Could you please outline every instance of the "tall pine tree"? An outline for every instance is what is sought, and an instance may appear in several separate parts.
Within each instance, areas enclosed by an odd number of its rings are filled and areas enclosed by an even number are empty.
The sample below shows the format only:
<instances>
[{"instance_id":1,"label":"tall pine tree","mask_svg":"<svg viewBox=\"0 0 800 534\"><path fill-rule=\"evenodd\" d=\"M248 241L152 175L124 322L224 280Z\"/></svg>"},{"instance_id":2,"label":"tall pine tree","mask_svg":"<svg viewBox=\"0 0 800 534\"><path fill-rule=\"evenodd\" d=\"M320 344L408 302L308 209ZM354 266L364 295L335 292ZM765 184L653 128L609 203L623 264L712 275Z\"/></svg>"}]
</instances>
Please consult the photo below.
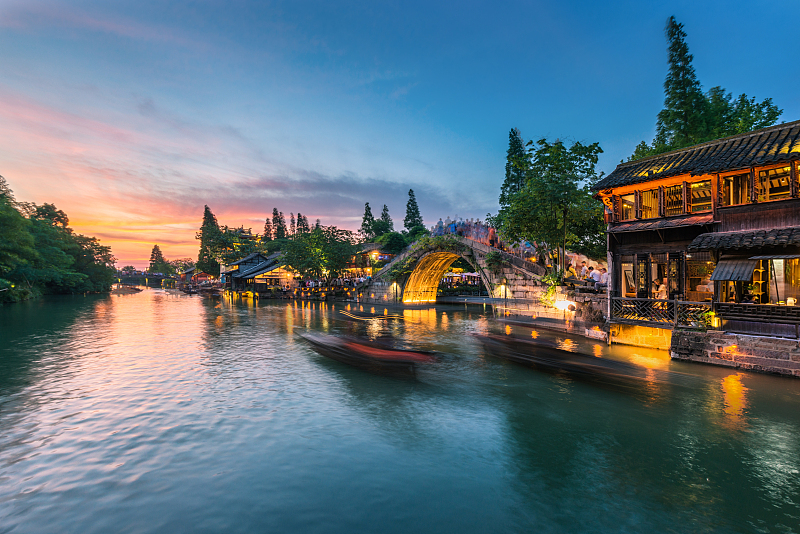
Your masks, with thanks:
<instances>
[{"instance_id":1,"label":"tall pine tree","mask_svg":"<svg viewBox=\"0 0 800 534\"><path fill-rule=\"evenodd\" d=\"M273 237L273 228L271 220L268 216L265 222L264 228L264 232L262 236L262 241L267 242L272 241Z\"/></svg>"},{"instance_id":2,"label":"tall pine tree","mask_svg":"<svg viewBox=\"0 0 800 534\"><path fill-rule=\"evenodd\" d=\"M366 202L360 232L365 240L370 240L375 236L374 229L375 219L372 213L371 208L368 202Z\"/></svg>"},{"instance_id":3,"label":"tall pine tree","mask_svg":"<svg viewBox=\"0 0 800 534\"><path fill-rule=\"evenodd\" d=\"M159 246L155 244L151 252L150 262L148 270L151 273L155 273L170 274L171 267L165 259Z\"/></svg>"},{"instance_id":4,"label":"tall pine tree","mask_svg":"<svg viewBox=\"0 0 800 534\"><path fill-rule=\"evenodd\" d=\"M295 236L296 232L296 223L295 218L293 212L290 212L290 224L289 235L293 237Z\"/></svg>"},{"instance_id":5,"label":"tall pine tree","mask_svg":"<svg viewBox=\"0 0 800 534\"><path fill-rule=\"evenodd\" d=\"M686 34L681 23L677 23L675 16L670 16L665 30L668 42L668 57L669 69L664 83L665 99L664 108L658 115L656 139L655 144L682 147L691 145L702 141L707 131L705 111L707 106L707 102L692 65L693 58L685 41Z\"/></svg>"},{"instance_id":6,"label":"tall pine tree","mask_svg":"<svg viewBox=\"0 0 800 534\"><path fill-rule=\"evenodd\" d=\"M523 188L525 184L525 170L527 167L528 155L525 149L524 142L518 129L512 128L509 134L509 147L507 153L507 159L505 169L505 180L501 187L500 199L500 206L508 205L512 196Z\"/></svg>"},{"instance_id":7,"label":"tall pine tree","mask_svg":"<svg viewBox=\"0 0 800 534\"><path fill-rule=\"evenodd\" d=\"M408 193L408 200L406 210L406 215L404 221L404 226L408 232L417 227L424 225L413 189L410 189Z\"/></svg>"},{"instance_id":8,"label":"tall pine tree","mask_svg":"<svg viewBox=\"0 0 800 534\"><path fill-rule=\"evenodd\" d=\"M204 208L203 222L199 231L196 235L196 239L200 240L200 248L196 267L199 272L204 272L213 276L219 276L220 272L220 266L215 257L214 252L214 247L221 234L219 226L216 218L207 205Z\"/></svg>"},{"instance_id":9,"label":"tall pine tree","mask_svg":"<svg viewBox=\"0 0 800 534\"><path fill-rule=\"evenodd\" d=\"M629 161L687 147L696 144L769 126L776 123L782 112L769 98L759 102L743 93L735 99L720 86L713 87L704 95L692 65L693 56L689 52L684 28L673 16L668 19L666 30L669 68L664 84L665 98L664 109L658 114L656 136L651 146L644 141L639 143Z\"/></svg>"}]
</instances>

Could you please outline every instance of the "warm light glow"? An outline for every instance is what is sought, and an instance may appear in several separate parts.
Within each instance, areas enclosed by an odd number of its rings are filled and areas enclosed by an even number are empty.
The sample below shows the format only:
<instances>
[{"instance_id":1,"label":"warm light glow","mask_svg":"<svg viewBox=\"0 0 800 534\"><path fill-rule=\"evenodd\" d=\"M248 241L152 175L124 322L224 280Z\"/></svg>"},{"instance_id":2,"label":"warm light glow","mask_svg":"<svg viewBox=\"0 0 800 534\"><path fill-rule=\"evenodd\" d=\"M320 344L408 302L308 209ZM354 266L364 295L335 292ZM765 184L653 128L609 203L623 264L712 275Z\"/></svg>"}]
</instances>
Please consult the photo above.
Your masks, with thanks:
<instances>
[{"instance_id":1,"label":"warm light glow","mask_svg":"<svg viewBox=\"0 0 800 534\"><path fill-rule=\"evenodd\" d=\"M511 327L508 325L505 326L505 331L506 335L511 335L512 331Z\"/></svg>"},{"instance_id":2,"label":"warm light glow","mask_svg":"<svg viewBox=\"0 0 800 534\"><path fill-rule=\"evenodd\" d=\"M571 306L575 306L575 303L571 301L563 300L559 300L554 303L554 307L558 309L563 311L568 309Z\"/></svg>"},{"instance_id":3,"label":"warm light glow","mask_svg":"<svg viewBox=\"0 0 800 534\"><path fill-rule=\"evenodd\" d=\"M724 400L724 412L726 416L726 421L729 426L736 428L741 427L745 422L745 416L747 405L747 393L748 389L742 382L743 375L740 372L726 377L722 379L721 384Z\"/></svg>"}]
</instances>

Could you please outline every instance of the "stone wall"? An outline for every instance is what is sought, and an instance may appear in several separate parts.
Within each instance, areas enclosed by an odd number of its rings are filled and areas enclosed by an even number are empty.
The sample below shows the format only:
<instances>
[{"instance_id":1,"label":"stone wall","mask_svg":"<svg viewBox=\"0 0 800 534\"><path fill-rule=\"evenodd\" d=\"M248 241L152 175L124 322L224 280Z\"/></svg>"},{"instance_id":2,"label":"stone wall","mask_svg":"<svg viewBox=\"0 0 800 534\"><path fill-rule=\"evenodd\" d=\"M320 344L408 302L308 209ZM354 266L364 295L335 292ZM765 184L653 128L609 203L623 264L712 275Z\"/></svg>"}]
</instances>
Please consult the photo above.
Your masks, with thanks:
<instances>
[{"instance_id":1,"label":"stone wall","mask_svg":"<svg viewBox=\"0 0 800 534\"><path fill-rule=\"evenodd\" d=\"M713 331L703 332L677 330L673 333L670 354L673 359L719 365L741 369L796 376L800 377L800 344L798 340L734 334Z\"/></svg>"}]
</instances>

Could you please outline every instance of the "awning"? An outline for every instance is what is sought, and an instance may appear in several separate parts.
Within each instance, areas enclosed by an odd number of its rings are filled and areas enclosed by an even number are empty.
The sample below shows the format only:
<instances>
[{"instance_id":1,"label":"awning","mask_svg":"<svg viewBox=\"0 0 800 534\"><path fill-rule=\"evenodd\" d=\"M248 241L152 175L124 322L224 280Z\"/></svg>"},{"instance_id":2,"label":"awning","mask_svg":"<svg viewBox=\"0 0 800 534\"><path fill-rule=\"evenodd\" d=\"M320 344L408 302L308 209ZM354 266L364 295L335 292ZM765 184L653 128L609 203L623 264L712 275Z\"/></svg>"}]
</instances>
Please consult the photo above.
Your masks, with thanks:
<instances>
[{"instance_id":1,"label":"awning","mask_svg":"<svg viewBox=\"0 0 800 534\"><path fill-rule=\"evenodd\" d=\"M275 263L269 262L262 262L262 263L245 271L240 272L232 275L234 278L241 279L251 279L255 277L268 272L276 269L280 267L280 265Z\"/></svg>"},{"instance_id":2,"label":"awning","mask_svg":"<svg viewBox=\"0 0 800 534\"><path fill-rule=\"evenodd\" d=\"M757 260L753 259L734 259L724 260L718 262L715 269L710 278L713 281L748 281L752 278L753 272L757 264Z\"/></svg>"},{"instance_id":3,"label":"awning","mask_svg":"<svg viewBox=\"0 0 800 534\"><path fill-rule=\"evenodd\" d=\"M616 223L609 226L609 233L615 233L645 231L660 230L665 229L709 224L713 222L713 214L704 214L702 215L689 215L678 217L673 217L666 219L661 218L648 220L640 220L628 222Z\"/></svg>"},{"instance_id":4,"label":"awning","mask_svg":"<svg viewBox=\"0 0 800 534\"><path fill-rule=\"evenodd\" d=\"M762 260L785 259L795 259L800 258L800 255L796 254L791 254L787 255L771 255L755 256L748 259L755 260Z\"/></svg>"}]
</instances>

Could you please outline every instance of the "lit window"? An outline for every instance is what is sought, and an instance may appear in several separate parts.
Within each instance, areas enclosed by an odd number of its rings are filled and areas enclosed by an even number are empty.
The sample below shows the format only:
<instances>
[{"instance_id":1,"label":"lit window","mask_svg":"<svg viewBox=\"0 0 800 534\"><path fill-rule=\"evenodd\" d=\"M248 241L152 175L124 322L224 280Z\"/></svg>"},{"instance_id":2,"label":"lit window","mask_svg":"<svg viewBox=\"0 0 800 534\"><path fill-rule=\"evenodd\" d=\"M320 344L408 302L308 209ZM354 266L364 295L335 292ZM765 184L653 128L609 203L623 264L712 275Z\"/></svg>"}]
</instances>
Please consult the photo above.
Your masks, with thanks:
<instances>
[{"instance_id":1,"label":"lit window","mask_svg":"<svg viewBox=\"0 0 800 534\"><path fill-rule=\"evenodd\" d=\"M683 204L683 189L682 185L676 185L665 188L665 216L681 215L684 211Z\"/></svg>"},{"instance_id":2,"label":"lit window","mask_svg":"<svg viewBox=\"0 0 800 534\"><path fill-rule=\"evenodd\" d=\"M727 176L722 178L722 187L723 191L722 206L728 206L746 204L749 199L749 173L736 174L738 175Z\"/></svg>"},{"instance_id":3,"label":"lit window","mask_svg":"<svg viewBox=\"0 0 800 534\"><path fill-rule=\"evenodd\" d=\"M691 184L690 206L688 210L692 213L694 213L712 210L712 199L711 180Z\"/></svg>"},{"instance_id":4,"label":"lit window","mask_svg":"<svg viewBox=\"0 0 800 534\"><path fill-rule=\"evenodd\" d=\"M645 219L650 218L654 218L659 216L658 203L658 189L654 190L644 191L641 194L641 218Z\"/></svg>"},{"instance_id":5,"label":"lit window","mask_svg":"<svg viewBox=\"0 0 800 534\"><path fill-rule=\"evenodd\" d=\"M790 166L780 168L762 171L759 172L759 178L757 186L758 200L759 202L785 199L790 197Z\"/></svg>"},{"instance_id":6,"label":"lit window","mask_svg":"<svg viewBox=\"0 0 800 534\"><path fill-rule=\"evenodd\" d=\"M635 218L635 196L636 195L632 194L621 196L621 220L631 220Z\"/></svg>"}]
</instances>

